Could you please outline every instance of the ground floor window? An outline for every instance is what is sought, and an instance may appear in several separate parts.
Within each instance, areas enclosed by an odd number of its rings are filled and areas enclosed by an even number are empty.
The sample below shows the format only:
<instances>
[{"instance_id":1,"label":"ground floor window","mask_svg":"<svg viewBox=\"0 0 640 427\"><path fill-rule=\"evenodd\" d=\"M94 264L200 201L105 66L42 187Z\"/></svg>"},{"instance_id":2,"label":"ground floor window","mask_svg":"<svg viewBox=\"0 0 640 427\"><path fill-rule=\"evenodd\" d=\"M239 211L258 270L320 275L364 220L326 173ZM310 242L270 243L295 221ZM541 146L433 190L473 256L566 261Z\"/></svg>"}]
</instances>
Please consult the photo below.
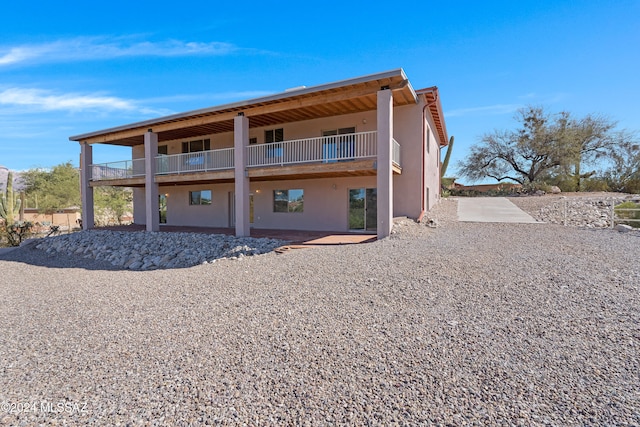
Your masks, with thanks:
<instances>
[{"instance_id":1,"label":"ground floor window","mask_svg":"<svg viewBox=\"0 0 640 427\"><path fill-rule=\"evenodd\" d=\"M189 192L189 205L211 205L212 201L212 194L211 190L201 190L199 191L193 191Z\"/></svg>"},{"instance_id":2,"label":"ground floor window","mask_svg":"<svg viewBox=\"0 0 640 427\"><path fill-rule=\"evenodd\" d=\"M288 190L274 190L274 212L292 212L299 213L303 212L304 206L304 191L301 189L290 189Z\"/></svg>"}]
</instances>

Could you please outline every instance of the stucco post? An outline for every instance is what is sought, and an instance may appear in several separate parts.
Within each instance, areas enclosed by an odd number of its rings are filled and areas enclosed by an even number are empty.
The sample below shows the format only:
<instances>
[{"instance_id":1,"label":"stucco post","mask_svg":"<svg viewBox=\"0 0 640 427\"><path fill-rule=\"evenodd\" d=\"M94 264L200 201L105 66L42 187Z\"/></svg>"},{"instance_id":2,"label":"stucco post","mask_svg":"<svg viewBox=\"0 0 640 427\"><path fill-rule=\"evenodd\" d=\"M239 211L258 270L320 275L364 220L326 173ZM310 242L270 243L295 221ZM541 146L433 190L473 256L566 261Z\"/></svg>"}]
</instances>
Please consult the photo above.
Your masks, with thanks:
<instances>
[{"instance_id":1,"label":"stucco post","mask_svg":"<svg viewBox=\"0 0 640 427\"><path fill-rule=\"evenodd\" d=\"M93 228L95 224L94 213L94 194L93 187L90 186L91 176L91 166L93 162L92 146L84 142L80 142L81 150L80 162L81 176L81 184L82 220L82 229L87 230Z\"/></svg>"},{"instance_id":2,"label":"stucco post","mask_svg":"<svg viewBox=\"0 0 640 427\"><path fill-rule=\"evenodd\" d=\"M390 235L393 222L393 190L392 149L393 127L393 99L391 90L387 89L381 89L377 94L377 235L378 239L384 238Z\"/></svg>"},{"instance_id":3,"label":"stucco post","mask_svg":"<svg viewBox=\"0 0 640 427\"><path fill-rule=\"evenodd\" d=\"M250 235L249 201L250 193L249 178L247 174L246 161L246 148L249 144L249 119L243 115L239 115L234 118L234 154L235 176L235 220L236 236L241 237L245 237Z\"/></svg>"},{"instance_id":4,"label":"stucco post","mask_svg":"<svg viewBox=\"0 0 640 427\"><path fill-rule=\"evenodd\" d=\"M157 133L153 133L151 129L144 134L145 166L145 200L146 222L146 231L159 231L159 192L158 185L155 181L156 169L156 159L158 151L158 137Z\"/></svg>"}]
</instances>

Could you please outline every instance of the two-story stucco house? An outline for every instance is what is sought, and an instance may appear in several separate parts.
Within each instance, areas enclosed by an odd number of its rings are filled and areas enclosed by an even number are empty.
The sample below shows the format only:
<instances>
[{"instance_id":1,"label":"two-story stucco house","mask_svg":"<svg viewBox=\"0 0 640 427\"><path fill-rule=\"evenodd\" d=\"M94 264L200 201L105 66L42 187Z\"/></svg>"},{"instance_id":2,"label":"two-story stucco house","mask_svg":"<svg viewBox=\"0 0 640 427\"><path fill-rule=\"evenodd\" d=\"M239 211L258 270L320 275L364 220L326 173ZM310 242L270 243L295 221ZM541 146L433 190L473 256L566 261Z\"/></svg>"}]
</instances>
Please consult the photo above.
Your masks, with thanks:
<instances>
[{"instance_id":1,"label":"two-story stucco house","mask_svg":"<svg viewBox=\"0 0 640 427\"><path fill-rule=\"evenodd\" d=\"M238 236L250 235L250 228L372 232L383 238L390 234L393 216L420 218L438 201L440 185L440 149L449 142L437 87L415 90L402 69L398 69L318 86L294 88L279 94L177 114L71 137L81 145L81 176L84 228L93 228L93 187L107 185L132 187L134 192L134 220L150 231L159 230L163 223L180 226L234 227ZM132 159L120 162L94 163L93 144L113 144L132 148Z\"/></svg>"}]
</instances>

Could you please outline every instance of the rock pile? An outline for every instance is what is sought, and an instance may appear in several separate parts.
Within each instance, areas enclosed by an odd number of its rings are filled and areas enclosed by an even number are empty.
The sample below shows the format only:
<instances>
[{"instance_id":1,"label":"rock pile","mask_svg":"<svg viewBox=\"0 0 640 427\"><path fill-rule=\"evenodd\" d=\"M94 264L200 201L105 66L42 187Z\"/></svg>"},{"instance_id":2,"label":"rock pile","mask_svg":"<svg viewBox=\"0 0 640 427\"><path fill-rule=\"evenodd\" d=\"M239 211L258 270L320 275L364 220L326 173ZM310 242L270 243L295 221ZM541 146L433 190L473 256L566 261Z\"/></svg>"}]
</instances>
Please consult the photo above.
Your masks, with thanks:
<instances>
[{"instance_id":1,"label":"rock pile","mask_svg":"<svg viewBox=\"0 0 640 427\"><path fill-rule=\"evenodd\" d=\"M240 238L224 235L210 235L195 233L126 232L102 230L93 230L40 239L35 247L50 254L64 254L70 256L79 256L108 262L117 267L133 270L146 270L190 267L195 265L208 263L225 258L241 261L243 257L267 253L288 242L275 239L257 238Z\"/></svg>"},{"instance_id":2,"label":"rock pile","mask_svg":"<svg viewBox=\"0 0 640 427\"><path fill-rule=\"evenodd\" d=\"M612 207L630 199L623 197L608 197L604 199L570 198L563 198L547 206L540 208L538 212L533 214L538 220L551 223L590 228L607 228L612 226Z\"/></svg>"}]
</instances>

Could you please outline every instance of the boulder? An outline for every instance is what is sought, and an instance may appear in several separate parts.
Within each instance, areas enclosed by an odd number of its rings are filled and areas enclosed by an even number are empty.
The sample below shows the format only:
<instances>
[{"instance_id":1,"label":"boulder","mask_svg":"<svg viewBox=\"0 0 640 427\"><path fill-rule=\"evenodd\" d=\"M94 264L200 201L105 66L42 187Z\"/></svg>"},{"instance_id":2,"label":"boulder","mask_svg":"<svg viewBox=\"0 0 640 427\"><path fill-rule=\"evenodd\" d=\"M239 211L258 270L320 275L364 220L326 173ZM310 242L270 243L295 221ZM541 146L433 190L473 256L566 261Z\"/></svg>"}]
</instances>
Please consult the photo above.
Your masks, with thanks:
<instances>
[{"instance_id":1,"label":"boulder","mask_svg":"<svg viewBox=\"0 0 640 427\"><path fill-rule=\"evenodd\" d=\"M562 192L560 188L556 186L552 186L551 189L551 193L554 194L558 194Z\"/></svg>"},{"instance_id":2,"label":"boulder","mask_svg":"<svg viewBox=\"0 0 640 427\"><path fill-rule=\"evenodd\" d=\"M619 224L615 226L615 230L625 233L633 230L633 227L630 226L625 224Z\"/></svg>"}]
</instances>

